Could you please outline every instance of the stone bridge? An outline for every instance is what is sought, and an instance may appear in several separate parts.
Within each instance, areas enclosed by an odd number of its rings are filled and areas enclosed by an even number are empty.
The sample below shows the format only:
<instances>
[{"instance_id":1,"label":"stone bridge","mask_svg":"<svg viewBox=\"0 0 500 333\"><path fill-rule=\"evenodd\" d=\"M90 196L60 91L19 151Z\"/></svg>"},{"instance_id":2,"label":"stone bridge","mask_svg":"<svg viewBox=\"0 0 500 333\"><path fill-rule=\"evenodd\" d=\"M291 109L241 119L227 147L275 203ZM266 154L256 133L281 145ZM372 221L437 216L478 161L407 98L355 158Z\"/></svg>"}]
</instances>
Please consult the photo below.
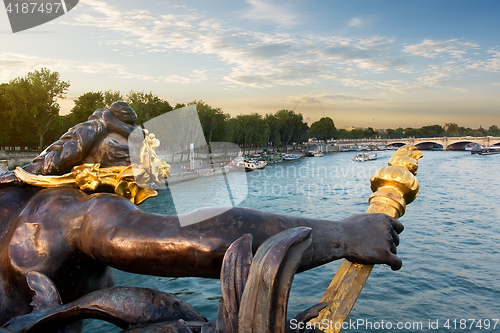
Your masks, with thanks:
<instances>
[{"instance_id":1,"label":"stone bridge","mask_svg":"<svg viewBox=\"0 0 500 333\"><path fill-rule=\"evenodd\" d=\"M463 150L467 144L474 143L479 144L483 146L500 146L500 137L493 137L489 136L485 137L475 137L467 136L465 137L445 137L423 138L415 138L393 139L384 139L380 141L387 145L393 145L400 146L408 144L415 145L419 149L432 149L435 144L441 145L443 148L443 150Z\"/></svg>"}]
</instances>

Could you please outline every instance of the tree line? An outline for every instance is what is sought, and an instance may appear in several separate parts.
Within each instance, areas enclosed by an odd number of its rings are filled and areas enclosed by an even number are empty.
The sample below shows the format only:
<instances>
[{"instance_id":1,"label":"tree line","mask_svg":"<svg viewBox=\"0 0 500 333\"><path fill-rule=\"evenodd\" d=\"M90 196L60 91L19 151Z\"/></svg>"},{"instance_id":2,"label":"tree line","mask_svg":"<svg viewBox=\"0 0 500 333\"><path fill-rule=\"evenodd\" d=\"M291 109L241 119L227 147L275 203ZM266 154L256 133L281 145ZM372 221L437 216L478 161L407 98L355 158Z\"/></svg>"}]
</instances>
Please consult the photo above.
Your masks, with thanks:
<instances>
[{"instance_id":1,"label":"tree line","mask_svg":"<svg viewBox=\"0 0 500 333\"><path fill-rule=\"evenodd\" d=\"M107 91L87 92L78 97L69 114L63 116L59 115L60 107L57 100L65 97L70 84L66 81L62 81L58 73L43 68L0 85L0 115L2 123L0 134L0 147L18 146L29 147L40 150L56 140L75 124L86 121L96 109L107 108L115 101L125 101L136 111L140 125L157 116L188 105L195 105L198 113L205 137L207 142L223 141L236 143L244 148L254 146L267 146L273 150L285 149L289 144L305 142L311 137L319 140L424 137L460 136L500 136L500 130L495 124L487 129L482 128L474 129L461 127L454 123L446 125L446 129L440 125L424 126L420 128L396 128L378 132L372 128L347 130L337 129L331 117L324 117L308 126L304 121L302 114L290 110L284 109L263 116L257 113L243 114L233 117L219 108L213 107L201 100L195 100L185 104L179 103L173 106L167 101L150 92L130 91L125 97L118 91Z\"/></svg>"}]
</instances>

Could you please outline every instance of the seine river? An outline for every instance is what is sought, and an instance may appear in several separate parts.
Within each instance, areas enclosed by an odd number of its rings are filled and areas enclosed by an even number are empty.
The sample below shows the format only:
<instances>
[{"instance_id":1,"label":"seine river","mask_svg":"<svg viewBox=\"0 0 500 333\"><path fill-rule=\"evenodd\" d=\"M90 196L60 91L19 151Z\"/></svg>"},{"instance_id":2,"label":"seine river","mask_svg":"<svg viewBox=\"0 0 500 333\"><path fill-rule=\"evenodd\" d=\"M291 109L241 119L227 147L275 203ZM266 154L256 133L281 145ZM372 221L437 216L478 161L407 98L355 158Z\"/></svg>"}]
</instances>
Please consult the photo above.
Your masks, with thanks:
<instances>
[{"instance_id":1,"label":"seine river","mask_svg":"<svg viewBox=\"0 0 500 333\"><path fill-rule=\"evenodd\" d=\"M402 270L394 272L384 266L375 267L349 317L360 326L343 331L372 332L387 331L387 322L391 323L393 330L403 332L500 331L500 322L493 328L500 315L500 204L500 155L480 156L461 151L424 151L424 158L419 161L418 179L420 184L420 194L401 219L405 226L398 252L403 261ZM381 151L377 160L366 162L352 162L354 153L330 153L321 158L302 158L296 161L270 165L265 170L258 170L247 174L249 189L247 198L238 205L275 212L338 220L366 211L369 194L369 180L371 173L386 164L392 151ZM221 294L218 280L194 278L164 278L136 275L115 271L117 285L147 287L172 293L193 305L199 312L210 320L215 320L218 300ZM288 316L291 317L319 301L330 282L340 262L333 263L296 275L290 296ZM167 191L162 191L158 197L150 199L140 207L145 211L173 214L173 205ZM120 332L112 325L97 321L88 321L85 332Z\"/></svg>"}]
</instances>

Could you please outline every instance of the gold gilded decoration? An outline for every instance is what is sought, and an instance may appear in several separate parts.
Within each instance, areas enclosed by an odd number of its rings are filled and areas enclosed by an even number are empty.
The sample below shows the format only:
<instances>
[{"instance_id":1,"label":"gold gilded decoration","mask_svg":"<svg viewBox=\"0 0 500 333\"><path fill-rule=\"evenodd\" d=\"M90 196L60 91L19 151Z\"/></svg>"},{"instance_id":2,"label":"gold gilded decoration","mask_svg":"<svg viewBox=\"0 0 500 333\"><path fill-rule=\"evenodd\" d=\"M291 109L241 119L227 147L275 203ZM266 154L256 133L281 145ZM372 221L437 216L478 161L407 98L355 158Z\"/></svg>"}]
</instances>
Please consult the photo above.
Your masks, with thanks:
<instances>
[{"instance_id":1,"label":"gold gilded decoration","mask_svg":"<svg viewBox=\"0 0 500 333\"><path fill-rule=\"evenodd\" d=\"M396 151L391 158L389 162L389 166L396 166L401 167L409 171L414 175L418 174L417 173L418 165L418 159L422 158L423 154L417 150L415 146L403 146Z\"/></svg>"},{"instance_id":2,"label":"gold gilded decoration","mask_svg":"<svg viewBox=\"0 0 500 333\"><path fill-rule=\"evenodd\" d=\"M145 137L143 144L140 151L140 164L134 168L134 175L135 174L137 183L141 186L148 187L152 182L159 187L161 180L161 178L166 179L170 174L171 169L169 164L158 158L155 149L160 146L160 141L156 138L154 134L145 129L144 131ZM137 169L139 172L135 172Z\"/></svg>"},{"instance_id":3,"label":"gold gilded decoration","mask_svg":"<svg viewBox=\"0 0 500 333\"><path fill-rule=\"evenodd\" d=\"M150 133L145 130L145 138L140 153L141 165L120 166L101 168L99 163L91 163L75 166L70 173L58 176L46 175L38 175L32 174L19 167L13 172L19 180L27 184L40 187L49 187L72 186L85 191L95 191L101 186L110 186L114 189L115 193L124 197L136 204L140 204L146 199L157 195L157 191L149 188L153 184L160 186L162 177L165 180L170 174L170 165L159 159L154 150L159 146L159 140L155 138L154 134Z\"/></svg>"},{"instance_id":4,"label":"gold gilded decoration","mask_svg":"<svg viewBox=\"0 0 500 333\"><path fill-rule=\"evenodd\" d=\"M389 162L389 166L384 167L375 172L371 178L371 188L374 193L370 197L367 213L383 213L395 218L399 218L405 213L406 205L412 202L418 195L419 185L416 177L418 166L418 160L424 155L413 146L404 146L394 153ZM323 297L321 302L327 302L328 306L323 309L317 317L310 321L320 323L326 320L330 324L324 332L337 333L342 330L342 325L347 318L372 270L373 265L361 265L345 260L336 273Z\"/></svg>"}]
</instances>

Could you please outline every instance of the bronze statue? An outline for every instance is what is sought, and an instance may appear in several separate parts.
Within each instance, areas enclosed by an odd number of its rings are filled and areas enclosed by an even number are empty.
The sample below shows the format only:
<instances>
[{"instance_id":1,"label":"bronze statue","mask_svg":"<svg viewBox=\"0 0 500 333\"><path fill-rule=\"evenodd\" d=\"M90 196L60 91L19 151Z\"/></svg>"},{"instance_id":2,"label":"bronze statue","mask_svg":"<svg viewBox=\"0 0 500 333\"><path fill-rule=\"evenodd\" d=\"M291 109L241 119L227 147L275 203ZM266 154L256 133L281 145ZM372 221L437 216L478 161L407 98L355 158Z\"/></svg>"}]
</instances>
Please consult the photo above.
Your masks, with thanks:
<instances>
[{"instance_id":1,"label":"bronze statue","mask_svg":"<svg viewBox=\"0 0 500 333\"><path fill-rule=\"evenodd\" d=\"M301 227L310 228L310 246L302 249L296 263L299 272L342 258L365 264L387 264L394 270L400 269L402 262L396 255L396 247L399 243L398 235L404 228L399 221L383 214L356 215L339 222L284 215L236 207L196 224L180 227L177 216L167 216L142 212L131 200L112 193L87 193L78 188L67 186L44 188L25 185L13 171L0 176L0 328L15 317L28 314L33 311L33 291L27 281L31 271L40 272L55 284L63 305L74 302L91 293L112 286L114 282L111 267L134 273L177 277L190 276L219 278L224 256L230 245L244 234L252 235L252 253L267 240L285 230ZM75 165L82 163L96 163L109 168L120 166L126 168L130 162L126 147L127 137L136 126L135 112L125 103L117 102L108 110L97 110L87 121L72 128L23 170L34 174L59 175L70 172ZM61 326L71 327L76 331L82 327L77 323L62 322ZM190 213L202 216L210 207ZM53 327L55 331L62 327Z\"/></svg>"}]
</instances>

